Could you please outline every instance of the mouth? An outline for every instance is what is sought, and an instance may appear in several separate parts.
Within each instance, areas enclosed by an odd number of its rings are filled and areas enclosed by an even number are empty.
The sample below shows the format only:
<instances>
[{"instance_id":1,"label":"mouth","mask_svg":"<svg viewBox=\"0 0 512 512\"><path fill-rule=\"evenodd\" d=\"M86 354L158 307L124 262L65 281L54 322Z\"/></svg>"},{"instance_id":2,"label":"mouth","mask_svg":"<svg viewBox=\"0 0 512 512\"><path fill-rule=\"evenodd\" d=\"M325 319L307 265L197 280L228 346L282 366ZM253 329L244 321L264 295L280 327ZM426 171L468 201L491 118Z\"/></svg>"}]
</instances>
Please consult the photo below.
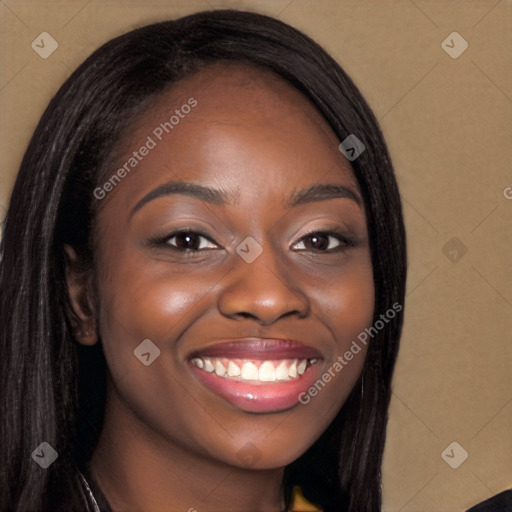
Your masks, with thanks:
<instances>
[{"instance_id":1,"label":"mouth","mask_svg":"<svg viewBox=\"0 0 512 512\"><path fill-rule=\"evenodd\" d=\"M246 412L267 413L284 411L298 404L301 393L306 391L320 375L321 354L315 349L293 340L251 338L233 342L220 343L191 353L188 359L192 371L196 378L211 391L237 408Z\"/></svg>"},{"instance_id":2,"label":"mouth","mask_svg":"<svg viewBox=\"0 0 512 512\"><path fill-rule=\"evenodd\" d=\"M262 361L254 360L228 359L226 358L196 357L191 360L193 365L202 370L209 373L215 373L216 376L221 377L238 382L249 382L255 384L261 384L267 382L286 382L298 379L303 375L308 367L316 363L319 360L315 358L309 359L301 359L269 360Z\"/></svg>"}]
</instances>

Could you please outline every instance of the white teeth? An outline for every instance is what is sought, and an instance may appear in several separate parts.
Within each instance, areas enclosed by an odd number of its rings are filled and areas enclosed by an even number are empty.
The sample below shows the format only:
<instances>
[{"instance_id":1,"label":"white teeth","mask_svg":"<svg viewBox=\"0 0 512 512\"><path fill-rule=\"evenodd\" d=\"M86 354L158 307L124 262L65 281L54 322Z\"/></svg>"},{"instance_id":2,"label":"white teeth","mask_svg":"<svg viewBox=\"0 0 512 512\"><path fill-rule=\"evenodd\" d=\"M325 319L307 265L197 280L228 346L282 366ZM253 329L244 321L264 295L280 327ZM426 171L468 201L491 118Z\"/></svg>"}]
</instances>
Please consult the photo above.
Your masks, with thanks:
<instances>
[{"instance_id":1,"label":"white teeth","mask_svg":"<svg viewBox=\"0 0 512 512\"><path fill-rule=\"evenodd\" d=\"M276 379L276 370L273 364L269 361L266 361L260 366L259 371L259 375L258 377L260 381L268 381L268 382L277 380Z\"/></svg>"},{"instance_id":2,"label":"white teeth","mask_svg":"<svg viewBox=\"0 0 512 512\"><path fill-rule=\"evenodd\" d=\"M258 380L259 372L257 366L250 362L247 362L243 364L241 371L241 375L242 379L247 380Z\"/></svg>"},{"instance_id":3,"label":"white teeth","mask_svg":"<svg viewBox=\"0 0 512 512\"><path fill-rule=\"evenodd\" d=\"M297 376L297 361L295 360L289 369L289 376L292 378L296 378Z\"/></svg>"},{"instance_id":4,"label":"white teeth","mask_svg":"<svg viewBox=\"0 0 512 512\"><path fill-rule=\"evenodd\" d=\"M252 361L245 361L238 359L232 359L216 357L195 357L190 361L195 366L209 373L214 373L219 377L231 379L236 381L285 382L296 379L304 374L308 366L316 363L319 359L300 359L271 360L263 361L258 360Z\"/></svg>"},{"instance_id":5,"label":"white teeth","mask_svg":"<svg viewBox=\"0 0 512 512\"><path fill-rule=\"evenodd\" d=\"M192 358L192 363L198 367L202 369L204 368L204 361L200 358L194 358L193 360Z\"/></svg>"},{"instance_id":6,"label":"white teeth","mask_svg":"<svg viewBox=\"0 0 512 512\"><path fill-rule=\"evenodd\" d=\"M215 366L215 373L219 376L221 377L225 375L226 373L226 369L224 366L221 361L217 360Z\"/></svg>"},{"instance_id":7,"label":"white teeth","mask_svg":"<svg viewBox=\"0 0 512 512\"><path fill-rule=\"evenodd\" d=\"M240 376L241 375L241 371L239 366L234 363L233 361L229 361L227 369L227 375L230 377Z\"/></svg>"},{"instance_id":8,"label":"white teeth","mask_svg":"<svg viewBox=\"0 0 512 512\"><path fill-rule=\"evenodd\" d=\"M288 368L284 361L276 368L276 379L282 381L288 380L289 378Z\"/></svg>"}]
</instances>

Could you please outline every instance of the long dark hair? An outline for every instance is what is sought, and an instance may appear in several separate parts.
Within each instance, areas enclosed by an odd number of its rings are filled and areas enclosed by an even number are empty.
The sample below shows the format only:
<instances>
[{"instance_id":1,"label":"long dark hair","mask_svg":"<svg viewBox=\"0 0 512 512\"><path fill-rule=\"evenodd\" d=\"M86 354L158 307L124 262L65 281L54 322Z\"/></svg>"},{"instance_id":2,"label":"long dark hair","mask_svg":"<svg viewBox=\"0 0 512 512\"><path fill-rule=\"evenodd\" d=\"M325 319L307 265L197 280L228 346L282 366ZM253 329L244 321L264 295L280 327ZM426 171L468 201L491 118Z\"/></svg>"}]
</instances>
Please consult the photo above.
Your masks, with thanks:
<instances>
[{"instance_id":1,"label":"long dark hair","mask_svg":"<svg viewBox=\"0 0 512 512\"><path fill-rule=\"evenodd\" d=\"M101 171L112 156L112 150L136 116L144 111L155 97L180 80L217 61L240 61L270 70L302 92L320 112L341 141L355 133L367 149L351 164L365 203L375 286L375 319L398 303L403 306L406 272L405 235L399 194L390 158L377 121L356 86L336 62L314 41L290 26L264 15L223 9L146 26L113 39L97 50L74 72L51 101L35 131L22 162L6 216L0 251L0 311L1 439L0 487L1 511L83 510L78 479L98 440L104 415L106 367L100 344L86 348L75 342L73 318L65 283L65 243L75 247L85 270L93 265L94 190L100 182ZM285 468L284 494L289 505L292 485L300 485L305 495L328 511L374 512L381 509L381 467L393 370L402 326L403 310L380 330L369 345L363 373L340 412L322 436L304 455ZM34 463L30 454L44 441L57 450L58 459L46 470Z\"/></svg>"}]
</instances>

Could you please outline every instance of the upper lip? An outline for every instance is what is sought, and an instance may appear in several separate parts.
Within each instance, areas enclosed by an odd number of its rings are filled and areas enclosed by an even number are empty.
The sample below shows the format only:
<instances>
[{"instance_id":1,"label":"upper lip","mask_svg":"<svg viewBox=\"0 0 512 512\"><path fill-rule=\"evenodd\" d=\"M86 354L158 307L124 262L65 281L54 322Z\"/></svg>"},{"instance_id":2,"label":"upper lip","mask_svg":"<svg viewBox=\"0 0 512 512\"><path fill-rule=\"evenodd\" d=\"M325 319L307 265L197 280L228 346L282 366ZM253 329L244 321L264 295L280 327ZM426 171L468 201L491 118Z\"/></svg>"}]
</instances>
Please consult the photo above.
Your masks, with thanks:
<instances>
[{"instance_id":1,"label":"upper lip","mask_svg":"<svg viewBox=\"0 0 512 512\"><path fill-rule=\"evenodd\" d=\"M280 338L243 338L245 339L226 341L195 350L189 355L190 358L199 357L222 357L236 359L270 360L287 359L300 359L321 358L322 356L318 350L299 341L290 339Z\"/></svg>"}]
</instances>

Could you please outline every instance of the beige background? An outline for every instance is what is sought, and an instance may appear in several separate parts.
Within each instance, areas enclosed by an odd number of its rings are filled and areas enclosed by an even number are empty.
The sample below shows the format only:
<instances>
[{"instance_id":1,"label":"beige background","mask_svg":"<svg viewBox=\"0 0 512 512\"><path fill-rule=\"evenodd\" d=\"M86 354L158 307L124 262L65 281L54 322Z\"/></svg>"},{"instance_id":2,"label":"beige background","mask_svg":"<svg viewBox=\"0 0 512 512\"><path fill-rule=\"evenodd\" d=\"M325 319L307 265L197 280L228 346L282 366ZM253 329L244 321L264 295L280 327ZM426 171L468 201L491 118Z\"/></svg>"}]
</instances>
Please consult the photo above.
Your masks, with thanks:
<instances>
[{"instance_id":1,"label":"beige background","mask_svg":"<svg viewBox=\"0 0 512 512\"><path fill-rule=\"evenodd\" d=\"M0 1L1 47L0 103L1 115L0 217L4 214L15 175L30 136L46 104L74 68L98 46L113 37L143 24L210 8L234 7L270 14L301 29L326 47L354 79L379 118L394 161L405 209L410 259L405 329L395 380L388 440L386 446L383 483L385 511L457 512L512 486L512 393L511 364L512 302L511 233L512 195L512 137L512 3L506 0L449 2L435 1L339 1L331 0L219 1L30 1L4 0ZM46 30L60 45L50 57L44 60L30 47L33 40ZM468 49L454 60L440 45L455 30L468 42ZM457 469L452 469L440 455L455 440L469 455ZM446 460L458 462L462 450L455 447ZM458 51L460 43L448 39L448 44Z\"/></svg>"}]
</instances>

